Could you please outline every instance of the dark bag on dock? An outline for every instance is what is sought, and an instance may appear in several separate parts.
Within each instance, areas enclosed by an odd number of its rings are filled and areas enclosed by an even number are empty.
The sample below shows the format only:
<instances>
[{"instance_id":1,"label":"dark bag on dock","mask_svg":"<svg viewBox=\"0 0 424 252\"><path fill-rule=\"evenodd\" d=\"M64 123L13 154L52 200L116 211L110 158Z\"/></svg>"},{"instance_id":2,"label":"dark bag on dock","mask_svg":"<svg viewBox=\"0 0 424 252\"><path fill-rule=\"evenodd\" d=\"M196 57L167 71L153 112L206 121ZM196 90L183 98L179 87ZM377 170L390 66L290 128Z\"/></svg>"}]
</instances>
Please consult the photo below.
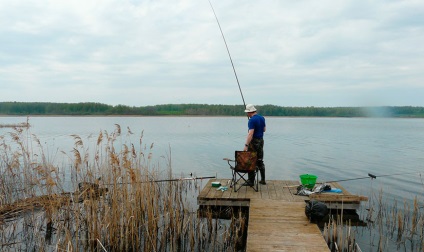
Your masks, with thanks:
<instances>
[{"instance_id":1,"label":"dark bag on dock","mask_svg":"<svg viewBox=\"0 0 424 252\"><path fill-rule=\"evenodd\" d=\"M329 212L327 206L322 202L312 200L310 201L309 201L305 208L305 213L307 217L308 217L310 221L318 221L324 218L328 213Z\"/></svg>"}]
</instances>

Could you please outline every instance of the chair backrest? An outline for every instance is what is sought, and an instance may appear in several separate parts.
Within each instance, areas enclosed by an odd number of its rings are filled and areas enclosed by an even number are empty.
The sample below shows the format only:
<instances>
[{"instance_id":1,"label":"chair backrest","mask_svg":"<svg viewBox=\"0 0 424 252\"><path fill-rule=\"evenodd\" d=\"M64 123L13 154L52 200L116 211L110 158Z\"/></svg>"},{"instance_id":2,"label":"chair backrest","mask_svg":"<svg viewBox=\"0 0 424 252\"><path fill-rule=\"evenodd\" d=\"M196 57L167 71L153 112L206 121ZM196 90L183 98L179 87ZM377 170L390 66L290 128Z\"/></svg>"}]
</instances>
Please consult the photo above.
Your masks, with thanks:
<instances>
[{"instance_id":1,"label":"chair backrest","mask_svg":"<svg viewBox=\"0 0 424 252\"><path fill-rule=\"evenodd\" d=\"M252 151L235 151L235 170L241 172L248 172L255 171L256 169L257 153Z\"/></svg>"}]
</instances>

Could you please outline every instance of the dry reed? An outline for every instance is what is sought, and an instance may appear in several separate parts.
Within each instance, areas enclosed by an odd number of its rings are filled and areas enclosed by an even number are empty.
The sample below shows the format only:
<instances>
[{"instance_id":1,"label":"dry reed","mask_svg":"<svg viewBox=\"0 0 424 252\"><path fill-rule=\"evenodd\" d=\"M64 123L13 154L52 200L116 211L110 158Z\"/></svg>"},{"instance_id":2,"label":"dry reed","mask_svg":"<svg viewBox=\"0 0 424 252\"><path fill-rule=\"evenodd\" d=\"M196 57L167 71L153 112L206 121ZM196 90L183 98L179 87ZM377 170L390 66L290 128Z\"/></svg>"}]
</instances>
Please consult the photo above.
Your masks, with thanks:
<instances>
[{"instance_id":1,"label":"dry reed","mask_svg":"<svg viewBox=\"0 0 424 252\"><path fill-rule=\"evenodd\" d=\"M337 216L337 219L331 218L329 222L325 224L323 234L332 251L360 251L356 243L355 237L368 232L369 238L369 245L367 245L367 251L424 251L424 214L422 204L420 208L420 200L417 196L412 200L403 200L403 204L399 206L399 202L395 200L390 204L384 201L383 192L380 190L378 197L373 197L376 201L370 200L366 213L361 213L366 216L367 224L366 228L360 227L354 227L350 221L345 223L341 223L342 216Z\"/></svg>"},{"instance_id":2,"label":"dry reed","mask_svg":"<svg viewBox=\"0 0 424 252\"><path fill-rule=\"evenodd\" d=\"M45 156L43 147L38 139L22 129L17 129L0 139L0 249L21 251L159 251L236 251L244 234L246 216L234 213L230 221L213 218L212 210L206 211L208 217L199 217L196 210L187 200L187 195L201 190L201 185L196 181L172 181L157 183L153 180L173 177L171 167L167 167L166 175L152 160L153 143L148 147L143 145L142 134L137 147L122 135L121 126L117 125L113 133L100 132L94 144L84 144L85 140L77 135L72 135L74 142L72 153L63 152L68 160L59 165ZM129 128L127 137L131 138L133 134ZM68 192L63 188L72 188Z\"/></svg>"}]
</instances>

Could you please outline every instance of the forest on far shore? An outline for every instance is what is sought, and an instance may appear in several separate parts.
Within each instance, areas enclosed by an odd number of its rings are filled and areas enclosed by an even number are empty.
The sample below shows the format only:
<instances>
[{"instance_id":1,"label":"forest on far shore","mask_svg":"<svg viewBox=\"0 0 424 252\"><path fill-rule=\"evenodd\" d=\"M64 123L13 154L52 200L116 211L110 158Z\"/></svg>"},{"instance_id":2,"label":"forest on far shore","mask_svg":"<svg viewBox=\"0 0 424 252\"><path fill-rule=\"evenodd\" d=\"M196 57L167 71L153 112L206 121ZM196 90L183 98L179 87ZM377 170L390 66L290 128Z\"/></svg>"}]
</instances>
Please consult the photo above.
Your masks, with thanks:
<instances>
[{"instance_id":1,"label":"forest on far shore","mask_svg":"<svg viewBox=\"0 0 424 252\"><path fill-rule=\"evenodd\" d=\"M112 115L132 116L136 115L141 116L244 116L244 105L221 105L199 104L168 104L149 106L143 106L137 107L133 106L119 105L114 106L100 103L89 102L75 103L59 103L37 102L0 102L0 115L17 116L44 115L72 115L76 116L83 115L103 116ZM404 106L357 107L287 107L272 105L257 105L256 107L259 113L265 116L313 117L394 117L417 118L424 118L424 107Z\"/></svg>"}]
</instances>

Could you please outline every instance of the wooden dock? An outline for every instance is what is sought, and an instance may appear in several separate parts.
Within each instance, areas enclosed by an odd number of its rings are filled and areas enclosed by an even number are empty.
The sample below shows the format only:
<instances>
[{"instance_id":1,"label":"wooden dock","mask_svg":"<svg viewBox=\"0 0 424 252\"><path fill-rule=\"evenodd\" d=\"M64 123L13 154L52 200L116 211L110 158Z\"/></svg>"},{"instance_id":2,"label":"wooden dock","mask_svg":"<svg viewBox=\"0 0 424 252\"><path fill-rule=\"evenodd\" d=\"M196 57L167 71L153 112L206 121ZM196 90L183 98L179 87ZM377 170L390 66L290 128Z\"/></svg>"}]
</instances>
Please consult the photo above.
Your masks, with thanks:
<instances>
[{"instance_id":1,"label":"wooden dock","mask_svg":"<svg viewBox=\"0 0 424 252\"><path fill-rule=\"evenodd\" d=\"M243 187L235 193L229 186L230 179L212 179L207 183L197 198L198 205L229 206L245 206L249 207L249 219L246 250L250 252L255 251L329 251L328 247L319 229L316 224L310 223L305 214L306 201L311 199L307 196L301 196L295 195L299 182L295 181L281 181L273 180L267 181L267 185L259 185L259 192L255 192L251 187ZM355 208L359 205L361 201L368 200L364 196L353 195L348 192L337 183L331 183L332 188L338 188L342 190L342 193L334 194L317 194L311 197L324 202L329 206L338 208L347 206ZM210 184L214 181L219 181L222 186L227 186L228 190L224 191L218 190ZM324 195L320 200L318 195Z\"/></svg>"},{"instance_id":2,"label":"wooden dock","mask_svg":"<svg viewBox=\"0 0 424 252\"><path fill-rule=\"evenodd\" d=\"M276 200L252 199L249 209L249 218L247 240L246 251L315 251L330 251L317 225L309 222L308 218L305 215L305 202L287 202Z\"/></svg>"}]
</instances>

